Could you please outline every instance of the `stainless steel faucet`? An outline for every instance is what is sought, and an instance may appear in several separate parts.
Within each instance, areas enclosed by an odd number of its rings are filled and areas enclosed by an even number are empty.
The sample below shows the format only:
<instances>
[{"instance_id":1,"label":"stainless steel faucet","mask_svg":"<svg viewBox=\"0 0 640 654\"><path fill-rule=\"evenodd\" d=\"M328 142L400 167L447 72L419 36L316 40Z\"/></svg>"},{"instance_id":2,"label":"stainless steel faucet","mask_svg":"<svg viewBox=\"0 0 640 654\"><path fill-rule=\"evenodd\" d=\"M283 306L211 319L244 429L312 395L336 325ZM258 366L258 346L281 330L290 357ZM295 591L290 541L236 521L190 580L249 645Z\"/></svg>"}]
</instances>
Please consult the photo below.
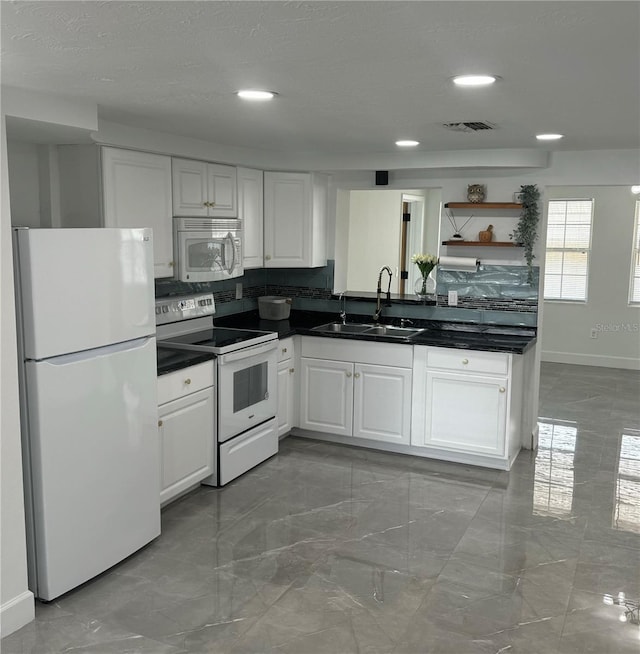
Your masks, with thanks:
<instances>
[{"instance_id":1,"label":"stainless steel faucet","mask_svg":"<svg viewBox=\"0 0 640 654\"><path fill-rule=\"evenodd\" d=\"M382 291L381 287L381 283L383 272L387 272L389 277L388 282L388 286L386 294L387 296L387 306L391 306L390 297L390 287L393 275L391 269L387 266L383 266L380 270L377 283L377 301L376 310L373 316L374 321L378 321L380 317L382 311L381 300L381 295Z\"/></svg>"},{"instance_id":2,"label":"stainless steel faucet","mask_svg":"<svg viewBox=\"0 0 640 654\"><path fill-rule=\"evenodd\" d=\"M341 310L339 316L341 320L342 324L346 324L346 319L347 315L346 310L346 298L345 293L344 291L340 293L339 297L339 301L341 304Z\"/></svg>"}]
</instances>

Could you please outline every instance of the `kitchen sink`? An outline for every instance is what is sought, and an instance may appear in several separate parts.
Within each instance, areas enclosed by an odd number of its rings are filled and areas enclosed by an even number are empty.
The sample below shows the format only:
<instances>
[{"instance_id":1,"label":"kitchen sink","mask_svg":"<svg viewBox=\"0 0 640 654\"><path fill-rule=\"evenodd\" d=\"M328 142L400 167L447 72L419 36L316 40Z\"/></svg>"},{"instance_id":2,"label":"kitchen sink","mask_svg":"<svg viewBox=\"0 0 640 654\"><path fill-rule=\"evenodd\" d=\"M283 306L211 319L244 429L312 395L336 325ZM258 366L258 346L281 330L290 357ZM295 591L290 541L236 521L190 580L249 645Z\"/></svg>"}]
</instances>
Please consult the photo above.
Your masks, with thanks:
<instances>
[{"instance_id":1,"label":"kitchen sink","mask_svg":"<svg viewBox=\"0 0 640 654\"><path fill-rule=\"evenodd\" d=\"M408 338L422 331L421 329L417 329L380 325L372 327L363 334L367 335L386 336L392 337Z\"/></svg>"},{"instance_id":2,"label":"kitchen sink","mask_svg":"<svg viewBox=\"0 0 640 654\"><path fill-rule=\"evenodd\" d=\"M384 336L398 338L409 338L424 330L421 329L396 327L383 325L378 325L354 323L329 323L312 328L312 331L331 333L358 334L364 336Z\"/></svg>"},{"instance_id":3,"label":"kitchen sink","mask_svg":"<svg viewBox=\"0 0 640 654\"><path fill-rule=\"evenodd\" d=\"M371 328L371 324L364 324L348 323L344 324L340 323L329 323L312 328L312 331L355 334L363 333Z\"/></svg>"}]
</instances>

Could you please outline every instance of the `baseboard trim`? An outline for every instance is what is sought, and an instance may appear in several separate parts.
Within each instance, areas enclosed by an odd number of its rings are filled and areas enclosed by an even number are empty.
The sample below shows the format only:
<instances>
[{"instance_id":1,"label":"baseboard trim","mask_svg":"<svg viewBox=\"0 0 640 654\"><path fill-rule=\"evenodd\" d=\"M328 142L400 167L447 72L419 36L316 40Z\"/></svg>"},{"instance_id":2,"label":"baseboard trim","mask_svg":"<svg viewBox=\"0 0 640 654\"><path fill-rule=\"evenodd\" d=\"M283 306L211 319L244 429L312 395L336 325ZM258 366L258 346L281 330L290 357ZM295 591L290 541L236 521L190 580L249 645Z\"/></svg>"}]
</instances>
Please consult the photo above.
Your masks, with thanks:
<instances>
[{"instance_id":1,"label":"baseboard trim","mask_svg":"<svg viewBox=\"0 0 640 654\"><path fill-rule=\"evenodd\" d=\"M0 606L0 637L5 637L21 628L33 620L35 616L35 610L34 597L32 592L28 590L6 602Z\"/></svg>"},{"instance_id":2,"label":"baseboard trim","mask_svg":"<svg viewBox=\"0 0 640 654\"><path fill-rule=\"evenodd\" d=\"M640 370L640 359L613 356L595 355L549 351L542 351L540 359L544 362L565 363L570 364L623 369Z\"/></svg>"}]
</instances>

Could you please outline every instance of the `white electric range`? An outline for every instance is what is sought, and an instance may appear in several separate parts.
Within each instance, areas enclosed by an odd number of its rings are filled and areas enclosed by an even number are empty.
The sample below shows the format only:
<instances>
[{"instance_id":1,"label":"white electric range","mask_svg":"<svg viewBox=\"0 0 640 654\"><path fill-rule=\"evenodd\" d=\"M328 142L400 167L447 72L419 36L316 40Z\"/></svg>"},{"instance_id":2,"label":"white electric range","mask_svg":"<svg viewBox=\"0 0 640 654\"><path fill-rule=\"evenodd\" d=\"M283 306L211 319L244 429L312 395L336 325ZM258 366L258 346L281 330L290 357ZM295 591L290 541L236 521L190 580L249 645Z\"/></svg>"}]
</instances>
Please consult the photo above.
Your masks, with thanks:
<instances>
[{"instance_id":1,"label":"white electric range","mask_svg":"<svg viewBox=\"0 0 640 654\"><path fill-rule=\"evenodd\" d=\"M156 318L159 359L165 351L215 354L216 419L212 436L218 449L217 474L204 483L211 485L222 486L276 453L278 449L277 422L277 333L271 332L214 327L215 304L212 293L169 297L156 300Z\"/></svg>"}]
</instances>

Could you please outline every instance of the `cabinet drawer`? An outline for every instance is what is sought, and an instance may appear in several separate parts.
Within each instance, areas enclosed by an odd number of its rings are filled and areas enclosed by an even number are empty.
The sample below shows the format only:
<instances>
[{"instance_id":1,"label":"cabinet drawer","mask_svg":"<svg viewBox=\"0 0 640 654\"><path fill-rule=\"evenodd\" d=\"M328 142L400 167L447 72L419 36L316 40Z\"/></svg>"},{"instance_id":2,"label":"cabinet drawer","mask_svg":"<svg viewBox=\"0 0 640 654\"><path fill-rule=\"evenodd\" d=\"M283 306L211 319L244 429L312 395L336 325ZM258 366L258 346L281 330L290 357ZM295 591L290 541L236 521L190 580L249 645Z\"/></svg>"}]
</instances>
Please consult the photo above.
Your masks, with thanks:
<instances>
[{"instance_id":1,"label":"cabinet drawer","mask_svg":"<svg viewBox=\"0 0 640 654\"><path fill-rule=\"evenodd\" d=\"M427 369L442 369L454 371L507 375L509 368L509 354L501 353L459 350L438 348L429 348L427 356Z\"/></svg>"},{"instance_id":2,"label":"cabinet drawer","mask_svg":"<svg viewBox=\"0 0 640 654\"><path fill-rule=\"evenodd\" d=\"M158 404L161 405L165 403L188 395L195 392L213 385L214 381L214 361L208 361L160 376L158 379Z\"/></svg>"},{"instance_id":3,"label":"cabinet drawer","mask_svg":"<svg viewBox=\"0 0 640 654\"><path fill-rule=\"evenodd\" d=\"M290 337L279 341L278 349L278 363L285 361L287 361L293 357L294 353L294 341L292 337Z\"/></svg>"}]
</instances>

